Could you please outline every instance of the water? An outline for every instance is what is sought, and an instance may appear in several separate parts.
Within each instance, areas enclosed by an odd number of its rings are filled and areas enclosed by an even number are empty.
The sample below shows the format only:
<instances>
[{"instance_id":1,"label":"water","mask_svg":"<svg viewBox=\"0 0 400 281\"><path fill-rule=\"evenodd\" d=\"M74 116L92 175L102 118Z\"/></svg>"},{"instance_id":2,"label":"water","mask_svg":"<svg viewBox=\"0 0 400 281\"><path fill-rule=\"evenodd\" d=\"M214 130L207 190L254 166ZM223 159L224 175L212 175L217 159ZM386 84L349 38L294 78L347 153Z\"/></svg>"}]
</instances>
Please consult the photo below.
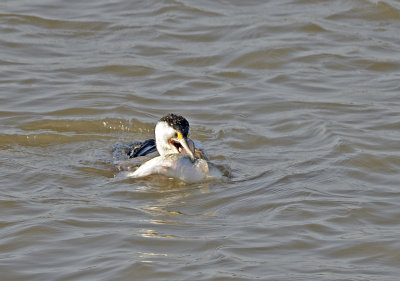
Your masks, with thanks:
<instances>
[{"instance_id":1,"label":"water","mask_svg":"<svg viewBox=\"0 0 400 281\"><path fill-rule=\"evenodd\" d=\"M400 4L395 0L305 1L105 1L31 1L15 0L0 4L0 227L0 271L4 280L397 280L400 272L400 188L400 101L399 97L400 65ZM191 122L191 138L201 142L215 164L230 167L231 179L187 185L171 180L121 180L112 165L111 148L116 143L151 138L156 120L168 112L181 113Z\"/></svg>"}]
</instances>

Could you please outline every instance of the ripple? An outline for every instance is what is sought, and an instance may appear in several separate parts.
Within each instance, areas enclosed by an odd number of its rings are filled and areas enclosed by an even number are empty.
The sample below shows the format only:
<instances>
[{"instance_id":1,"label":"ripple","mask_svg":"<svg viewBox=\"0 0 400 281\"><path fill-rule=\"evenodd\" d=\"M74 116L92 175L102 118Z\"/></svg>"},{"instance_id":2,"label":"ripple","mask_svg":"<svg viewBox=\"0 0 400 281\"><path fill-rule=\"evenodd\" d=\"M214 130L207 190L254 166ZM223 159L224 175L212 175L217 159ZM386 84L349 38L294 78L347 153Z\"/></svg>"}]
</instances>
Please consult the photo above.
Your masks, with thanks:
<instances>
[{"instance_id":1,"label":"ripple","mask_svg":"<svg viewBox=\"0 0 400 281\"><path fill-rule=\"evenodd\" d=\"M1 5L0 22L0 84L2 88L0 102L0 253L2 278L9 280L125 280L135 278L142 280L310 280L397 279L399 259L399 129L398 37L399 7L393 0L309 1L135 1L66 2L68 1L10 1ZM191 125L191 138L201 141L213 162L224 167L231 177L227 180L188 185L165 179L134 181L115 177L111 149L114 144L153 137L155 121L168 112L177 112L187 117Z\"/></svg>"},{"instance_id":2,"label":"ripple","mask_svg":"<svg viewBox=\"0 0 400 281\"><path fill-rule=\"evenodd\" d=\"M104 22L94 21L93 22L85 20L86 21L73 21L53 19L36 16L32 15L10 14L0 14L0 21L3 21L8 24L13 25L26 25L30 27L37 27L49 29L69 30L73 30L82 29L91 30L91 33L101 30L107 27L108 23Z\"/></svg>"},{"instance_id":3,"label":"ripple","mask_svg":"<svg viewBox=\"0 0 400 281\"><path fill-rule=\"evenodd\" d=\"M388 21L392 20L396 21L400 20L400 11L385 1L380 1L376 3L369 1L363 0L359 0L361 1L356 1L353 7L345 12L341 12L341 13L330 16L330 19L338 20L349 19L362 19L370 21Z\"/></svg>"},{"instance_id":4,"label":"ripple","mask_svg":"<svg viewBox=\"0 0 400 281\"><path fill-rule=\"evenodd\" d=\"M146 124L139 121L133 120L129 120L113 118L107 118L99 120L43 120L28 122L21 125L20 128L25 131L51 131L60 133L71 132L79 134L86 133L108 133L117 131L118 132L152 133L153 129L153 125Z\"/></svg>"},{"instance_id":5,"label":"ripple","mask_svg":"<svg viewBox=\"0 0 400 281\"><path fill-rule=\"evenodd\" d=\"M275 49L271 48L272 49L250 51L252 50L246 50L244 54L239 56L232 61L226 66L229 68L238 68L261 69L270 69L268 68L275 69L281 67L287 60L291 53L292 53L296 50L288 47L287 49L279 48Z\"/></svg>"}]
</instances>

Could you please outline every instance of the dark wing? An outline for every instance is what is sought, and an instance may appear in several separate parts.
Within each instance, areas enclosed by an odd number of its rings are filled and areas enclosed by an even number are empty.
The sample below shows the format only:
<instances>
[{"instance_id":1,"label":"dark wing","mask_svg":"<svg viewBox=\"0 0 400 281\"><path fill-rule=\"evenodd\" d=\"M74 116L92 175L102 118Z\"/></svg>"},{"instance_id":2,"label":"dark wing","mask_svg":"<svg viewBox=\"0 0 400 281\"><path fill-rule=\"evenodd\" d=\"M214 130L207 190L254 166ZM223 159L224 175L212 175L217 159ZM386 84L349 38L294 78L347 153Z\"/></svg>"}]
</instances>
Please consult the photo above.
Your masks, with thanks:
<instances>
[{"instance_id":1,"label":"dark wing","mask_svg":"<svg viewBox=\"0 0 400 281\"><path fill-rule=\"evenodd\" d=\"M158 155L154 139L150 139L143 142L139 141L135 141L130 143L118 143L114 145L112 149L112 153L116 170L121 171L133 171L135 170L146 161Z\"/></svg>"},{"instance_id":2,"label":"dark wing","mask_svg":"<svg viewBox=\"0 0 400 281\"><path fill-rule=\"evenodd\" d=\"M127 154L128 154L129 158L133 158L141 156L144 156L157 151L155 141L154 139L149 139L143 142L134 142L132 145L130 151L129 150Z\"/></svg>"},{"instance_id":3,"label":"dark wing","mask_svg":"<svg viewBox=\"0 0 400 281\"><path fill-rule=\"evenodd\" d=\"M155 152L157 152L155 142L153 139L151 139L141 142L142 141L135 141L131 143L118 143L113 146L112 150L112 154L115 161L122 161L141 156L145 156Z\"/></svg>"}]
</instances>

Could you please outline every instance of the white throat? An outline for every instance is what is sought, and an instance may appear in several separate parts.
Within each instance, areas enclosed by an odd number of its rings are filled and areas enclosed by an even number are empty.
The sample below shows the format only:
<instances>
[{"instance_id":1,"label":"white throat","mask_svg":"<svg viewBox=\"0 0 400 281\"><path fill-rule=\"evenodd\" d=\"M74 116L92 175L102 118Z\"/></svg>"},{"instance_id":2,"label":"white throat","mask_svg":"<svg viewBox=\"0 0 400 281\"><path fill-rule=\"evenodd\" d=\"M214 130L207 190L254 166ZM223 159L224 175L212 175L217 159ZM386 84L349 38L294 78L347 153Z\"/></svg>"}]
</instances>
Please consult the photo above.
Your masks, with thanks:
<instances>
[{"instance_id":1,"label":"white throat","mask_svg":"<svg viewBox=\"0 0 400 281\"><path fill-rule=\"evenodd\" d=\"M155 128L155 134L156 146L158 151L161 156L169 154L176 153L175 152L169 143L169 138L175 134L175 130L169 126L166 122L158 122Z\"/></svg>"}]
</instances>

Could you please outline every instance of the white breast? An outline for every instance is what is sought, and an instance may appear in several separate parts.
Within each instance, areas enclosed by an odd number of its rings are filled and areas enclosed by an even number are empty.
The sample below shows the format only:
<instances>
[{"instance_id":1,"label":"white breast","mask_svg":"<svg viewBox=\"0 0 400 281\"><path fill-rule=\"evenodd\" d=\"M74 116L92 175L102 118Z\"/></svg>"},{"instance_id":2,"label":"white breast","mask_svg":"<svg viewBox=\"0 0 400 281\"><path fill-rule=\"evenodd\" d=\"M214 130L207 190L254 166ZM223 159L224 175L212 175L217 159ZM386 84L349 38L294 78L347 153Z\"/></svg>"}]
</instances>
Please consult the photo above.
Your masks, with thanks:
<instances>
[{"instance_id":1,"label":"white breast","mask_svg":"<svg viewBox=\"0 0 400 281\"><path fill-rule=\"evenodd\" d=\"M166 155L156 157L146 162L135 171L127 174L127 177L138 178L156 174L163 175L172 178L176 178L188 183L192 183L214 178L218 178L222 177L222 173L216 168L203 159L196 159L193 163L188 155L178 154L168 154Z\"/></svg>"}]
</instances>

